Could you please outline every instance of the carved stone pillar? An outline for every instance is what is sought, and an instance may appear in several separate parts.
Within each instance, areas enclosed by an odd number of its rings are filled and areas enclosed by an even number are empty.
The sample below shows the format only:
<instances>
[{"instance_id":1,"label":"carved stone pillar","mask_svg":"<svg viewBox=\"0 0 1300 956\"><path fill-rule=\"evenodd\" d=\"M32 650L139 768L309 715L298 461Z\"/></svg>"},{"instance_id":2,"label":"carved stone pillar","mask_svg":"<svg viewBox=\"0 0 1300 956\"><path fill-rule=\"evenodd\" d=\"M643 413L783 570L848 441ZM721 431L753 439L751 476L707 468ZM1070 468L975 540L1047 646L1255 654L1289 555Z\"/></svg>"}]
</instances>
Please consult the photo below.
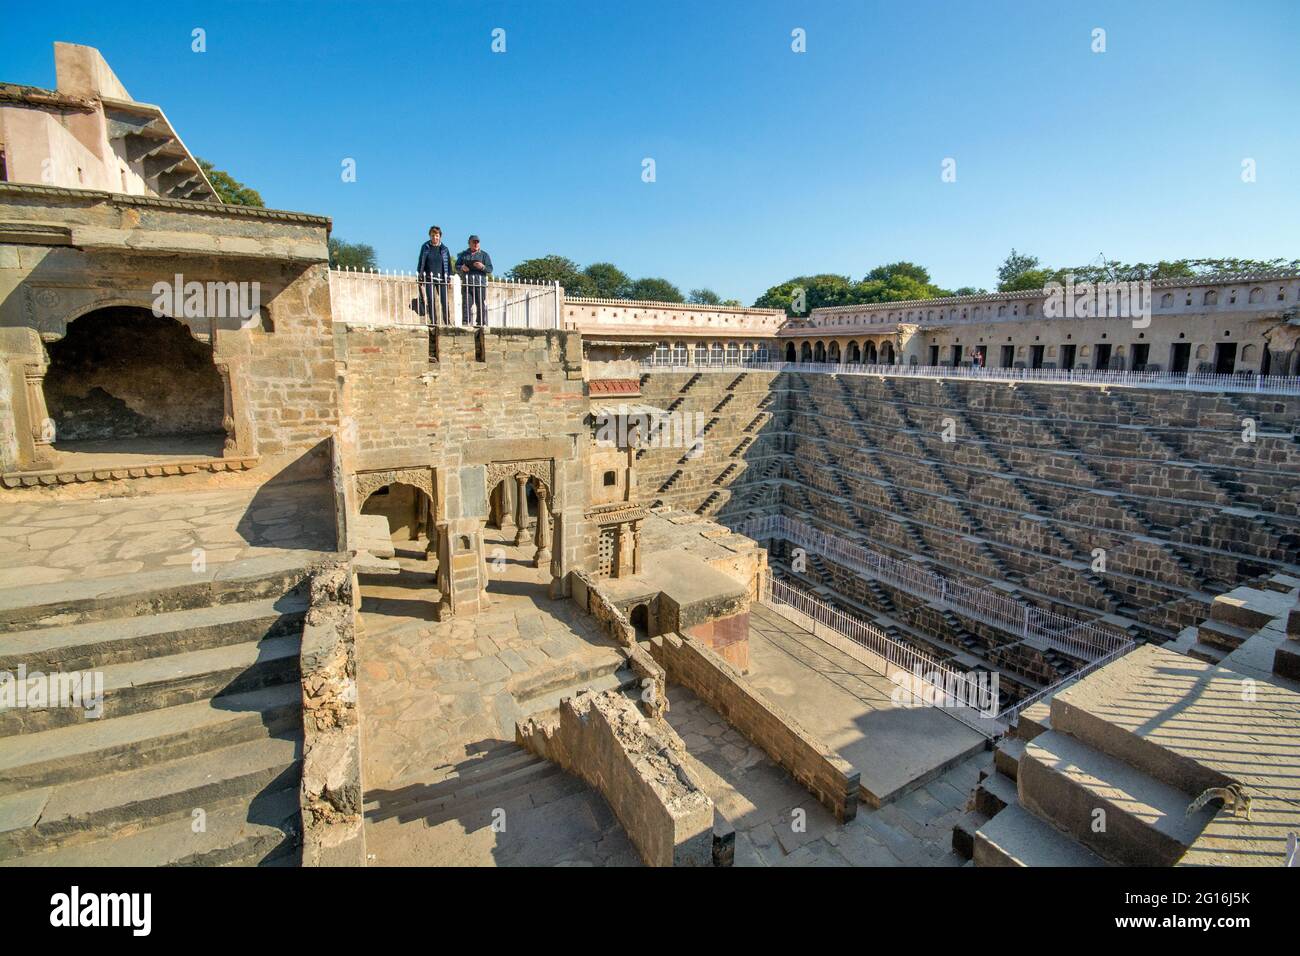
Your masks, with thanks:
<instances>
[{"instance_id":1,"label":"carved stone pillar","mask_svg":"<svg viewBox=\"0 0 1300 956\"><path fill-rule=\"evenodd\" d=\"M631 534L632 561L632 573L637 574L641 572L642 568L642 560L640 546L641 521L635 521L631 523L632 535Z\"/></svg>"},{"instance_id":2,"label":"carved stone pillar","mask_svg":"<svg viewBox=\"0 0 1300 956\"><path fill-rule=\"evenodd\" d=\"M514 484L508 480L500 482L497 487L499 500L500 529L505 530L515 525L514 519L515 499L513 492Z\"/></svg>"},{"instance_id":3,"label":"carved stone pillar","mask_svg":"<svg viewBox=\"0 0 1300 956\"><path fill-rule=\"evenodd\" d=\"M624 523L620 522L615 526L611 572L610 576L614 578L622 577L626 572L626 565L624 551L625 546Z\"/></svg>"},{"instance_id":4,"label":"carved stone pillar","mask_svg":"<svg viewBox=\"0 0 1300 956\"><path fill-rule=\"evenodd\" d=\"M54 464L54 455L52 443L56 436L53 422L49 416L43 393L43 379L48 366L36 364L29 364L24 367L25 396L33 447L32 467L36 469L51 468Z\"/></svg>"},{"instance_id":5,"label":"carved stone pillar","mask_svg":"<svg viewBox=\"0 0 1300 956\"><path fill-rule=\"evenodd\" d=\"M437 581L440 597L437 609L437 619L441 621L448 620L454 615L455 607L452 598L453 583L451 569L451 554L452 550L448 524L440 521L435 528L436 545L431 541L430 547L435 548L438 560Z\"/></svg>"},{"instance_id":6,"label":"carved stone pillar","mask_svg":"<svg viewBox=\"0 0 1300 956\"><path fill-rule=\"evenodd\" d=\"M544 568L549 562L551 554L549 543L550 525L548 513L548 493L545 487L539 485L536 491L538 504L537 509L537 517L535 537L536 551L533 564L534 568Z\"/></svg>"},{"instance_id":7,"label":"carved stone pillar","mask_svg":"<svg viewBox=\"0 0 1300 956\"><path fill-rule=\"evenodd\" d=\"M521 547L527 539L527 525L528 521L527 506L527 484L529 480L529 476L525 474L516 474L515 479L517 486L516 515L515 519L517 530L514 544Z\"/></svg>"}]
</instances>

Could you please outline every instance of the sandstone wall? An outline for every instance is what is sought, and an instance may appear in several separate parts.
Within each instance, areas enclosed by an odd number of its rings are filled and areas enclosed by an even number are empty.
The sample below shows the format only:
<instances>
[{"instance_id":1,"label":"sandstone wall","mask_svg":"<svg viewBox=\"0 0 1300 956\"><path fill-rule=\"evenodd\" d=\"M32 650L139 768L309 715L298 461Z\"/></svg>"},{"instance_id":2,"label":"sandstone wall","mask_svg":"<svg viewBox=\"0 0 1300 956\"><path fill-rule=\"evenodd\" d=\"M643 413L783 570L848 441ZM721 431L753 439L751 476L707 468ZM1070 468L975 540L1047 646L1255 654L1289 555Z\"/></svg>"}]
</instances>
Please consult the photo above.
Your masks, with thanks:
<instances>
[{"instance_id":1,"label":"sandstone wall","mask_svg":"<svg viewBox=\"0 0 1300 956\"><path fill-rule=\"evenodd\" d=\"M860 789L858 772L752 686L729 664L696 640L676 635L664 635L650 640L651 653L664 668L669 680L683 685L711 706L734 727L761 748L777 763L787 770L842 822L856 816Z\"/></svg>"},{"instance_id":2,"label":"sandstone wall","mask_svg":"<svg viewBox=\"0 0 1300 956\"><path fill-rule=\"evenodd\" d=\"M561 702L558 719L531 719L516 727L516 742L586 781L605 798L647 866L712 866L714 805L689 767L681 759L682 743L664 722L645 719L631 701L615 692L596 693L585 691Z\"/></svg>"}]
</instances>

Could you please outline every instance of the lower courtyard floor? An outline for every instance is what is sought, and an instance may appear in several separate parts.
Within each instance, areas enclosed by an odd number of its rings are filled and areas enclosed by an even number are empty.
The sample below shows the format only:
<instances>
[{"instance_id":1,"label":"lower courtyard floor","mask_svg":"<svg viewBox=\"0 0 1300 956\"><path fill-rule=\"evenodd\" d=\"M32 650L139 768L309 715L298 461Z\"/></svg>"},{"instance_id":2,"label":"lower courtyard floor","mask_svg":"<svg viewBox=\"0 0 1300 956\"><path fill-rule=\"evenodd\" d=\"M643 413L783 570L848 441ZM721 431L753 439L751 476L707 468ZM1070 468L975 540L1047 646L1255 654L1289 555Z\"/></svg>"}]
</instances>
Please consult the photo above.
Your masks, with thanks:
<instances>
[{"instance_id":1,"label":"lower courtyard floor","mask_svg":"<svg viewBox=\"0 0 1300 956\"><path fill-rule=\"evenodd\" d=\"M545 573L532 567L532 550L489 532L491 607L474 617L435 621L436 581L422 541L395 543L402 574L364 578L357 650L361 716L366 840L370 865L640 865L639 857L603 798L579 779L514 744L515 721L552 708L581 689L631 688L633 680L617 647L570 601L549 598ZM687 690L670 684L668 723L681 737L718 815L736 830L735 865L962 865L951 849L951 830L989 757L979 736L944 713L893 708L889 682L763 608L754 607L751 632L752 682L845 757L887 800L879 809L864 800L855 819L842 827L790 775Z\"/></svg>"}]
</instances>

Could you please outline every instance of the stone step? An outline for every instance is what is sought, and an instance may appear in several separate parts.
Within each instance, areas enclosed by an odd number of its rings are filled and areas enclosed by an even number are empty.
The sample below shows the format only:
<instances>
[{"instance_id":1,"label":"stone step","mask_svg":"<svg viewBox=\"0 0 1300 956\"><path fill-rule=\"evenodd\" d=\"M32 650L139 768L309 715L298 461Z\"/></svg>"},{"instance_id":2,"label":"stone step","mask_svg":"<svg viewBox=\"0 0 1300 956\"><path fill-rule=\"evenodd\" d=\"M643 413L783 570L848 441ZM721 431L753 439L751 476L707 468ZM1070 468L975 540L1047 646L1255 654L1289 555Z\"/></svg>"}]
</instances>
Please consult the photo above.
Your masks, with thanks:
<instances>
[{"instance_id":1,"label":"stone step","mask_svg":"<svg viewBox=\"0 0 1300 956\"><path fill-rule=\"evenodd\" d=\"M975 866L1016 867L1094 867L1107 865L1104 860L1017 804L1011 804L975 832L973 858Z\"/></svg>"},{"instance_id":2,"label":"stone step","mask_svg":"<svg viewBox=\"0 0 1300 956\"><path fill-rule=\"evenodd\" d=\"M1200 643L1222 648L1229 652L1237 648L1252 636L1257 630L1218 620L1211 619L1202 622L1198 627L1198 635Z\"/></svg>"},{"instance_id":3,"label":"stone step","mask_svg":"<svg viewBox=\"0 0 1300 956\"><path fill-rule=\"evenodd\" d=\"M156 824L183 816L189 820L195 807L209 811L237 799L245 803L262 793L289 788L297 790L300 777L301 738L299 734L288 730L282 736L262 738L176 760L92 779L0 797L0 860L62 846L88 842L143 824Z\"/></svg>"},{"instance_id":4,"label":"stone step","mask_svg":"<svg viewBox=\"0 0 1300 956\"><path fill-rule=\"evenodd\" d=\"M207 812L204 830L196 834L190 815L133 833L27 855L3 863L7 866L48 866L71 867L297 865L301 836L301 819L297 787L261 794L249 804L236 804Z\"/></svg>"},{"instance_id":5,"label":"stone step","mask_svg":"<svg viewBox=\"0 0 1300 956\"><path fill-rule=\"evenodd\" d=\"M975 833L989 820L988 816L976 810L966 812L953 824L952 837L952 849L959 857L970 862L974 852Z\"/></svg>"},{"instance_id":6,"label":"stone step","mask_svg":"<svg viewBox=\"0 0 1300 956\"><path fill-rule=\"evenodd\" d=\"M296 683L275 685L261 689L110 719L93 720L45 731L0 738L0 796L40 786L51 786L160 763L301 727L301 687Z\"/></svg>"},{"instance_id":7,"label":"stone step","mask_svg":"<svg viewBox=\"0 0 1300 956\"><path fill-rule=\"evenodd\" d=\"M1115 758L1065 734L1047 732L1028 744L1021 766L1021 799L1024 806L1042 816L1100 855L1121 864L1139 866L1170 866L1176 864L1214 815L1216 808L1206 807L1189 817L1185 814L1192 797Z\"/></svg>"},{"instance_id":8,"label":"stone step","mask_svg":"<svg viewBox=\"0 0 1300 956\"><path fill-rule=\"evenodd\" d=\"M409 775L399 782L391 785L381 794L371 791L367 793L364 810L367 819L375 822L396 817L404 822L422 819L427 823L444 819L451 813L462 813L486 800L500 801L515 793L526 792L553 778L561 778L566 775L557 765L515 745L500 748L501 752L487 758L473 761L469 767L441 768L423 778Z\"/></svg>"},{"instance_id":9,"label":"stone step","mask_svg":"<svg viewBox=\"0 0 1300 956\"><path fill-rule=\"evenodd\" d=\"M290 682L297 688L301 637L292 635L260 641L217 647L102 667L103 691L102 717L89 717L86 707L53 706L12 708L0 713L0 737L39 732L84 722L110 719Z\"/></svg>"},{"instance_id":10,"label":"stone step","mask_svg":"<svg viewBox=\"0 0 1300 956\"><path fill-rule=\"evenodd\" d=\"M28 587L0 589L0 634L40 627L58 627L90 621L129 618L218 604L240 603L281 596L306 581L311 561L319 559L320 553L288 550L281 554L210 565L200 572L184 566L124 576L33 585Z\"/></svg>"},{"instance_id":11,"label":"stone step","mask_svg":"<svg viewBox=\"0 0 1300 956\"><path fill-rule=\"evenodd\" d=\"M557 712L562 700L573 697L587 689L598 693L608 690L629 691L639 687L640 678L631 668L625 666L613 672L599 674L518 702L520 710L520 719L541 716L553 712Z\"/></svg>"},{"instance_id":12,"label":"stone step","mask_svg":"<svg viewBox=\"0 0 1300 956\"><path fill-rule=\"evenodd\" d=\"M242 603L216 605L148 615L135 618L94 621L60 627L45 627L0 637L0 671L16 672L21 663L29 671L69 671L99 668L130 661L276 637L300 632L308 603L305 597L295 594Z\"/></svg>"},{"instance_id":13,"label":"stone step","mask_svg":"<svg viewBox=\"0 0 1300 956\"><path fill-rule=\"evenodd\" d=\"M1015 730L1015 737L1025 741L1030 741L1039 734L1051 729L1050 710L1050 700L1040 700L1021 711Z\"/></svg>"},{"instance_id":14,"label":"stone step","mask_svg":"<svg viewBox=\"0 0 1300 956\"><path fill-rule=\"evenodd\" d=\"M1025 751L1026 741L1013 737L1005 737L996 746L994 752L994 762L999 773L1013 781L1017 780L1019 763Z\"/></svg>"},{"instance_id":15,"label":"stone step","mask_svg":"<svg viewBox=\"0 0 1300 956\"><path fill-rule=\"evenodd\" d=\"M1015 782L1002 774L994 772L982 778L977 786L974 795L974 809L990 819L1007 806L1017 802L1017 788Z\"/></svg>"}]
</instances>

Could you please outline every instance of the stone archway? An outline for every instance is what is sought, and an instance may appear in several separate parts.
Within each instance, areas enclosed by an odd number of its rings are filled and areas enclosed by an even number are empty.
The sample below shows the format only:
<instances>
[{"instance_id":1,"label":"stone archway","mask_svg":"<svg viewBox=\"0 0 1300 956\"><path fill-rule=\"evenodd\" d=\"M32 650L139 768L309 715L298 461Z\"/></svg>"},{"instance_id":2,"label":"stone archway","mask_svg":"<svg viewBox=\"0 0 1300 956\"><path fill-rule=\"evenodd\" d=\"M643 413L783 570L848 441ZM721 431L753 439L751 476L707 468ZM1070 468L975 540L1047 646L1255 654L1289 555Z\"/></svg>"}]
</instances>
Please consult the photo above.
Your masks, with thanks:
<instances>
[{"instance_id":1,"label":"stone archway","mask_svg":"<svg viewBox=\"0 0 1300 956\"><path fill-rule=\"evenodd\" d=\"M548 568L553 554L554 469L552 460L537 459L509 462L495 462L486 466L486 485L491 494L489 524L495 511L498 529L504 522L502 513L509 497L508 482L514 481L513 499L515 535L513 544L517 547L525 546L529 539L528 527L531 515L533 519L532 543L536 549L531 564L538 569Z\"/></svg>"},{"instance_id":2,"label":"stone archway","mask_svg":"<svg viewBox=\"0 0 1300 956\"><path fill-rule=\"evenodd\" d=\"M357 534L363 536L378 515L386 521L391 549L387 554L401 569L395 573L362 574L359 578L362 611L392 617L426 620L442 616L447 599L447 581L444 537L436 520L433 471L427 467L357 473L353 478L357 515L349 521L357 521L366 516ZM370 538L358 538L373 549Z\"/></svg>"},{"instance_id":3,"label":"stone archway","mask_svg":"<svg viewBox=\"0 0 1300 956\"><path fill-rule=\"evenodd\" d=\"M47 346L50 363L43 376L42 388L55 448L63 457L86 452L100 455L139 454L157 457L221 457L230 447L231 426L227 386L214 359L212 343L198 340L185 324L137 306L113 306L89 311L68 324L63 338Z\"/></svg>"}]
</instances>

